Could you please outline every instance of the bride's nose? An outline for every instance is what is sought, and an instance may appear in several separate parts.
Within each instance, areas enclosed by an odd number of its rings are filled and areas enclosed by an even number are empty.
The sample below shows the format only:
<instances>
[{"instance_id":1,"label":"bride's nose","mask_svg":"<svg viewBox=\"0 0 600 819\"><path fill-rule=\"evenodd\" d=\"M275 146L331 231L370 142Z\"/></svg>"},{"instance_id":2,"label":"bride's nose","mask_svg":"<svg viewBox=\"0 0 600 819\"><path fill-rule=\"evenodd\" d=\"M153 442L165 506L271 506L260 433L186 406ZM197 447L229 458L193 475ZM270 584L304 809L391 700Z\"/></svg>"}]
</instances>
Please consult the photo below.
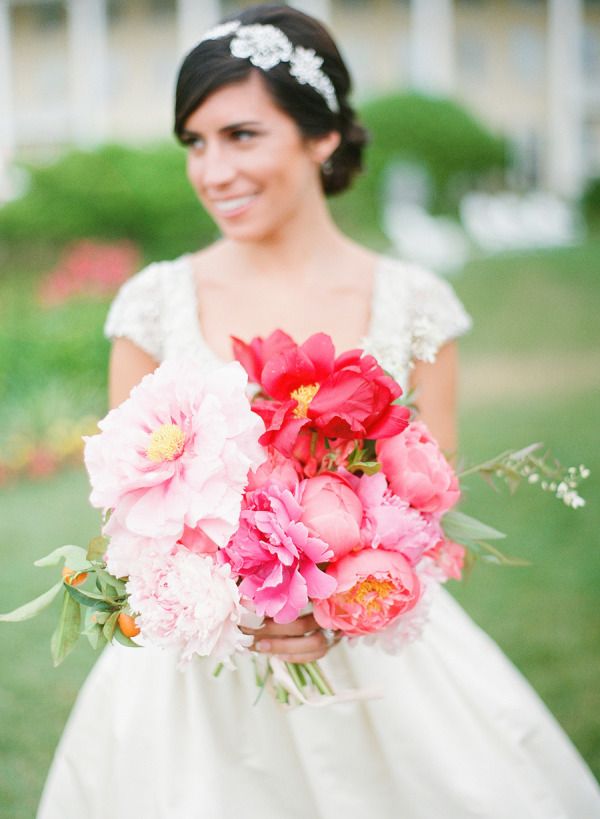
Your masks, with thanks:
<instances>
[{"instance_id":1,"label":"bride's nose","mask_svg":"<svg viewBox=\"0 0 600 819\"><path fill-rule=\"evenodd\" d=\"M221 146L215 144L206 148L202 161L201 176L204 188L221 187L229 183L235 178L236 172L234 165L227 153Z\"/></svg>"}]
</instances>

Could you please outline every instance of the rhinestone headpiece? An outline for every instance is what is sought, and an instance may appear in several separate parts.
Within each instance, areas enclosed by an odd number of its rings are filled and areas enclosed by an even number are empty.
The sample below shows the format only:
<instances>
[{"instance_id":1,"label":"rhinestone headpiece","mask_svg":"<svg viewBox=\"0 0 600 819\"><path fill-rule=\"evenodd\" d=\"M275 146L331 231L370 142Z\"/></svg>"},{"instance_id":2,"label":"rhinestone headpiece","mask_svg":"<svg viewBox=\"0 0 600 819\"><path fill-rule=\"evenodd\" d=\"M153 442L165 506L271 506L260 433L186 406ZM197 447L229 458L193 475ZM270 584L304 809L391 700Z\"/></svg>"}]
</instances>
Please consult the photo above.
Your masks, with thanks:
<instances>
[{"instance_id":1,"label":"rhinestone headpiece","mask_svg":"<svg viewBox=\"0 0 600 819\"><path fill-rule=\"evenodd\" d=\"M230 44L230 53L236 58L247 59L256 67L268 71L281 63L289 63L290 74L301 84L307 84L321 95L332 112L339 113L339 105L333 84L328 76L322 71L323 58L317 55L314 49L294 46L282 30L270 24L259 24L243 25L237 20L219 25L209 30L200 40L198 44L210 40L216 40L234 34Z\"/></svg>"}]
</instances>

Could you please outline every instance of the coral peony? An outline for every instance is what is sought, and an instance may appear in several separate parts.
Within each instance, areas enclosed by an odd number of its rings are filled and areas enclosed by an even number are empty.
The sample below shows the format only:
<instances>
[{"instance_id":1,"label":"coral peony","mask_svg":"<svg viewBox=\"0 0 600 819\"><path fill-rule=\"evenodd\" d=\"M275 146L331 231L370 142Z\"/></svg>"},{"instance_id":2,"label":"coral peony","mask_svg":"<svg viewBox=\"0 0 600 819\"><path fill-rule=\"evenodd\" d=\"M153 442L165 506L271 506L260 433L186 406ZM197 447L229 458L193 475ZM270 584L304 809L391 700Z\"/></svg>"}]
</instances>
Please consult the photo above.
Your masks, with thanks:
<instances>
[{"instance_id":1,"label":"coral peony","mask_svg":"<svg viewBox=\"0 0 600 819\"><path fill-rule=\"evenodd\" d=\"M321 627L339 630L350 636L357 636L373 633L385 628L396 618L412 609L420 598L420 585L417 575L402 555L397 552L368 548L347 555L327 568L327 573L336 579L337 591L325 600L315 601L313 605L314 617Z\"/></svg>"},{"instance_id":2,"label":"coral peony","mask_svg":"<svg viewBox=\"0 0 600 819\"><path fill-rule=\"evenodd\" d=\"M231 565L233 572L243 578L240 587L241 596L250 600L256 613L272 617L277 623L286 623L296 619L310 599L328 597L336 588L336 581L319 569L317 564L329 560L332 554L326 543L311 534L305 524L301 522L302 508L298 500L299 490L271 483L263 486L246 495L238 529L227 545L218 555L220 560L227 560Z\"/></svg>"},{"instance_id":3,"label":"coral peony","mask_svg":"<svg viewBox=\"0 0 600 819\"><path fill-rule=\"evenodd\" d=\"M300 500L303 510L301 519L311 533L326 542L333 553L333 559L337 560L360 545L360 529L363 513L362 504L353 490L343 477L335 473L323 473L303 481L300 486Z\"/></svg>"},{"instance_id":4,"label":"coral peony","mask_svg":"<svg viewBox=\"0 0 600 819\"><path fill-rule=\"evenodd\" d=\"M364 355L361 350L350 351L335 358L335 352L331 338L322 332L309 337L302 345L285 346L269 358L261 358L260 385L267 398L254 400L253 407L265 421L266 431L260 440L265 445L271 445L288 457L292 455L299 433L306 428L328 438L357 439L378 439L395 435L405 428L409 417L409 410L393 403L402 393L400 386L383 371L372 356ZM257 374L254 349L261 345L263 355L273 339L271 335L267 340L255 339L248 346L238 341L235 351L236 356L247 369L251 377Z\"/></svg>"},{"instance_id":5,"label":"coral peony","mask_svg":"<svg viewBox=\"0 0 600 819\"><path fill-rule=\"evenodd\" d=\"M207 656L231 666L232 654L247 648L253 639L242 633L237 626L245 611L240 603L239 592L228 565L218 565L211 556L197 554L177 544L169 554L158 555L148 552L137 563L135 573L131 574L126 586L131 610L136 614L136 622L141 631L141 638L156 646L177 649L180 657L179 666L184 667L194 655Z\"/></svg>"},{"instance_id":6,"label":"coral peony","mask_svg":"<svg viewBox=\"0 0 600 819\"><path fill-rule=\"evenodd\" d=\"M225 545L237 525L243 493L249 470L260 465L266 456L257 441L264 427L259 417L252 412L245 391L247 379L240 365L235 362L202 374L194 360L165 362L133 389L130 398L107 415L99 425L102 433L85 439L85 461L92 485L91 502L93 506L114 510L111 520L111 533L126 532L144 537L179 539L189 529L200 529L219 546Z\"/></svg>"},{"instance_id":7,"label":"coral peony","mask_svg":"<svg viewBox=\"0 0 600 819\"><path fill-rule=\"evenodd\" d=\"M393 492L421 512L434 515L439 517L456 504L460 496L459 482L451 466L445 458L424 424L418 421L410 423L402 433L391 438L376 442L376 453Z\"/></svg>"}]
</instances>

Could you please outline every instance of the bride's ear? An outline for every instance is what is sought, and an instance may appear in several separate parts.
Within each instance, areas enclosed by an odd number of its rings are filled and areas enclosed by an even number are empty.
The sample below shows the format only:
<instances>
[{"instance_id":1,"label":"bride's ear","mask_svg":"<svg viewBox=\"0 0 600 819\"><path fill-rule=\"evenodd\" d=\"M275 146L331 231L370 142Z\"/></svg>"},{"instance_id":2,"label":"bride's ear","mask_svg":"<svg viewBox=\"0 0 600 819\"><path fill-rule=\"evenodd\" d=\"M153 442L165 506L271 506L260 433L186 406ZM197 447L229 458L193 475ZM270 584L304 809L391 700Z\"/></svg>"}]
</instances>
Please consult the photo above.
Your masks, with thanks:
<instances>
[{"instance_id":1,"label":"bride's ear","mask_svg":"<svg viewBox=\"0 0 600 819\"><path fill-rule=\"evenodd\" d=\"M321 165L328 160L338 147L341 141L341 134L337 131L332 131L322 136L311 138L309 142L309 148L312 159L316 164Z\"/></svg>"}]
</instances>

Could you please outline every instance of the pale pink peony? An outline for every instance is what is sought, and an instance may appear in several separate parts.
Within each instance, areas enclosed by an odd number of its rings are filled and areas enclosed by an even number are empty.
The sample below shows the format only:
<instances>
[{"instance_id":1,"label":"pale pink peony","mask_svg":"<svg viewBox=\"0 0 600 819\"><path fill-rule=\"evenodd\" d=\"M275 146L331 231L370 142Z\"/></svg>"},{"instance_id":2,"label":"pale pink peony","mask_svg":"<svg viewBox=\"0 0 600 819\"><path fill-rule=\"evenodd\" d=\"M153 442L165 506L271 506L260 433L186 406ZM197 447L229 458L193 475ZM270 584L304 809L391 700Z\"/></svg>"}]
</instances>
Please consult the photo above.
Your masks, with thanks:
<instances>
[{"instance_id":1,"label":"pale pink peony","mask_svg":"<svg viewBox=\"0 0 600 819\"><path fill-rule=\"evenodd\" d=\"M393 492L421 512L439 517L458 502L460 495L458 480L451 466L445 458L424 424L417 421L409 424L405 430L394 437L377 441L376 454Z\"/></svg>"},{"instance_id":2,"label":"pale pink peony","mask_svg":"<svg viewBox=\"0 0 600 819\"><path fill-rule=\"evenodd\" d=\"M228 565L218 565L212 557L192 552L178 544L167 554L158 554L148 551L138 560L135 573L131 574L126 586L132 611L136 614L136 621L141 631L141 641L163 648L174 648L179 651L179 667L185 667L194 655L208 656L231 667L231 655L248 648L253 638L242 633L238 627L245 610L240 603L239 592Z\"/></svg>"},{"instance_id":3,"label":"pale pink peony","mask_svg":"<svg viewBox=\"0 0 600 819\"><path fill-rule=\"evenodd\" d=\"M91 502L93 506L114 510L111 520L112 533L124 532L145 537L179 539L186 529L200 529L220 547L225 544L237 526L242 496L249 470L260 465L266 456L257 441L264 429L263 421L252 412L245 392L247 377L240 365L234 362L203 374L195 361L191 360L165 362L133 389L129 398L100 422L101 434L86 438L85 461L92 485Z\"/></svg>"},{"instance_id":4,"label":"pale pink peony","mask_svg":"<svg viewBox=\"0 0 600 819\"><path fill-rule=\"evenodd\" d=\"M174 547L174 543L171 537L159 539L142 537L138 535L132 535L123 528L111 528L111 519L103 529L109 540L105 556L108 571L117 578L126 578L136 570L137 566L151 558L156 559L161 559L170 554Z\"/></svg>"},{"instance_id":5,"label":"pale pink peony","mask_svg":"<svg viewBox=\"0 0 600 819\"><path fill-rule=\"evenodd\" d=\"M417 575L402 555L397 552L368 548L354 552L329 565L327 573L336 579L337 591L325 600L316 600L313 605L314 617L321 627L339 630L350 636L370 634L382 630L397 618L409 611L417 604L420 596L420 585Z\"/></svg>"},{"instance_id":6,"label":"pale pink peony","mask_svg":"<svg viewBox=\"0 0 600 819\"><path fill-rule=\"evenodd\" d=\"M241 596L250 600L257 614L272 617L277 623L288 623L297 618L310 599L326 597L336 589L336 581L319 569L317 565L330 559L332 554L326 543L311 534L305 524L301 522L302 510L298 498L298 487L293 490L273 483L263 486L247 494L241 515L239 528L225 548L219 552L218 558L229 562L234 573L243 578L239 588Z\"/></svg>"},{"instance_id":7,"label":"pale pink peony","mask_svg":"<svg viewBox=\"0 0 600 819\"><path fill-rule=\"evenodd\" d=\"M388 485L384 474L380 472L373 475L347 476L364 508L364 515L361 530L361 545L400 552L413 567L420 559L424 552L439 540L441 531L438 523L422 515L393 493Z\"/></svg>"},{"instance_id":8,"label":"pale pink peony","mask_svg":"<svg viewBox=\"0 0 600 819\"><path fill-rule=\"evenodd\" d=\"M302 521L313 535L323 540L333 552L332 560L336 560L360 546L360 529L363 513L362 504L345 478L335 473L323 473L303 481L300 486L300 502L303 508Z\"/></svg>"}]
</instances>

